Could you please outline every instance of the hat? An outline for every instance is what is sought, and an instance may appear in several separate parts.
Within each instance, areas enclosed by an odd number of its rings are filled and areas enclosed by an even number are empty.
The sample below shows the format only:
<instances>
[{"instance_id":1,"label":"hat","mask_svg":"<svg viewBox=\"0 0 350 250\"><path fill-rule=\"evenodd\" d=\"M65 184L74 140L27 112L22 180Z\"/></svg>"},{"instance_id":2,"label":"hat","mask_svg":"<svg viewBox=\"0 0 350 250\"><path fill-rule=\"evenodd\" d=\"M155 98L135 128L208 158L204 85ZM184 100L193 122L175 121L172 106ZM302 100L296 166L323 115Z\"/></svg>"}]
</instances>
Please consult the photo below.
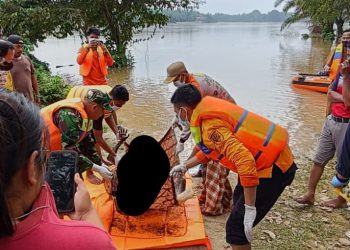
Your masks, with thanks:
<instances>
[{"instance_id":1,"label":"hat","mask_svg":"<svg viewBox=\"0 0 350 250\"><path fill-rule=\"evenodd\" d=\"M172 63L172 64L168 66L167 71L167 78L163 81L166 83L170 83L175 80L176 77L180 74L184 72L187 72L187 70L183 62L179 61L179 62Z\"/></svg>"},{"instance_id":2,"label":"hat","mask_svg":"<svg viewBox=\"0 0 350 250\"><path fill-rule=\"evenodd\" d=\"M104 109L107 111L112 112L113 110L110 104L111 99L108 94L96 89L91 89L87 91L86 98L90 101L98 104Z\"/></svg>"},{"instance_id":3,"label":"hat","mask_svg":"<svg viewBox=\"0 0 350 250\"><path fill-rule=\"evenodd\" d=\"M22 44L24 43L22 37L21 37L18 35L13 34L9 36L7 40L14 44Z\"/></svg>"},{"instance_id":4,"label":"hat","mask_svg":"<svg viewBox=\"0 0 350 250\"><path fill-rule=\"evenodd\" d=\"M116 199L117 205L122 212L128 215L137 216L146 212L156 199L162 187L169 176L170 166L169 160L166 153L157 141L153 138L147 135L143 135L135 138L130 144L128 151L121 159L117 168L117 177L118 181L116 194Z\"/></svg>"}]
</instances>

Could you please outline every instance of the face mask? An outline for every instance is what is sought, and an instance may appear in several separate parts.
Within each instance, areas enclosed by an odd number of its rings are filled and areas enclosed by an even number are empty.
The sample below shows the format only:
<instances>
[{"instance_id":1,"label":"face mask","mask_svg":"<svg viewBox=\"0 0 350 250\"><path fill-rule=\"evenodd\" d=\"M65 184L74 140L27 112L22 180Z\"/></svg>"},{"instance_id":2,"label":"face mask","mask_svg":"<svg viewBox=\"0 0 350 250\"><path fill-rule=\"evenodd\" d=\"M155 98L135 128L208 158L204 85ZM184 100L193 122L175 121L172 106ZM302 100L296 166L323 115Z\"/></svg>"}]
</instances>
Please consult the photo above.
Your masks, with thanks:
<instances>
[{"instance_id":1,"label":"face mask","mask_svg":"<svg viewBox=\"0 0 350 250\"><path fill-rule=\"evenodd\" d=\"M179 121L181 125L181 126L185 127L189 127L190 125L188 121L188 119L187 110L186 109L181 107L179 110L178 114L177 115ZM184 120L182 120L180 115L181 113L181 111L182 109L186 111L186 116L185 115L186 119Z\"/></svg>"},{"instance_id":2,"label":"face mask","mask_svg":"<svg viewBox=\"0 0 350 250\"><path fill-rule=\"evenodd\" d=\"M116 111L120 109L122 107L116 106L112 106L113 111Z\"/></svg>"},{"instance_id":3,"label":"face mask","mask_svg":"<svg viewBox=\"0 0 350 250\"><path fill-rule=\"evenodd\" d=\"M176 87L184 86L185 84L185 82L177 81L175 81L173 82Z\"/></svg>"}]
</instances>

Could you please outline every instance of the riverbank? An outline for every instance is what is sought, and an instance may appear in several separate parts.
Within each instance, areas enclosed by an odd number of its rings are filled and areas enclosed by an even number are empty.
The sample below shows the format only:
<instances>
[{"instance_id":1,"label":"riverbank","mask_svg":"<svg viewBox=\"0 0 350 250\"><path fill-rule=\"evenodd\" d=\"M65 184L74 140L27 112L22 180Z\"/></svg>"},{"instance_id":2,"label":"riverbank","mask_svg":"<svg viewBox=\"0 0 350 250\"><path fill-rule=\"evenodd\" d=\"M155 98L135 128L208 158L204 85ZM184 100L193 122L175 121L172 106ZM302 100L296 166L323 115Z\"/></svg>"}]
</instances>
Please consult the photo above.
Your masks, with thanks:
<instances>
[{"instance_id":1,"label":"riverbank","mask_svg":"<svg viewBox=\"0 0 350 250\"><path fill-rule=\"evenodd\" d=\"M329 164L317 189L316 202L314 206L303 206L293 201L293 197L297 197L303 194L307 187L307 182L312 161L303 159L296 159L298 170L295 179L290 187L286 189L273 208L267 215L254 229L254 240L252 245L253 249L289 249L293 250L302 249L350 249L350 228L349 224L350 214L348 209L341 209L333 210L320 206L320 202L335 197L334 191L329 183L334 173L334 162ZM220 216L212 217L204 216L205 226L206 231L214 249L230 249L230 245L225 242L225 226L228 214ZM194 178L195 190L200 191L200 186L201 178ZM230 172L230 181L234 189L236 181L236 175Z\"/></svg>"},{"instance_id":2,"label":"riverbank","mask_svg":"<svg viewBox=\"0 0 350 250\"><path fill-rule=\"evenodd\" d=\"M252 245L253 249L281 249L285 250L318 249L350 249L350 227L349 222L350 216L349 209L338 209L334 210L320 206L320 202L336 197L334 190L330 185L330 181L334 173L335 166L335 162L330 162L326 168L323 176L318 186L316 196L316 201L314 206L307 206L301 205L294 201L292 198L300 196L307 190L307 183L312 163L311 159L296 157L295 162L297 163L298 169L296 176L291 186L287 187L284 192L270 212L266 216L254 229L254 240ZM231 249L225 238L225 225L229 214L218 216L204 216L205 230L211 242L213 250L226 249ZM182 163L190 153L193 145L190 139L185 145L185 150L180 156ZM202 187L202 178L193 178L193 188L197 196L200 192ZM237 182L237 174L230 172L229 178L233 190ZM110 133L108 133L109 143L113 143L112 138ZM203 248L185 248L189 250L197 250Z\"/></svg>"}]
</instances>

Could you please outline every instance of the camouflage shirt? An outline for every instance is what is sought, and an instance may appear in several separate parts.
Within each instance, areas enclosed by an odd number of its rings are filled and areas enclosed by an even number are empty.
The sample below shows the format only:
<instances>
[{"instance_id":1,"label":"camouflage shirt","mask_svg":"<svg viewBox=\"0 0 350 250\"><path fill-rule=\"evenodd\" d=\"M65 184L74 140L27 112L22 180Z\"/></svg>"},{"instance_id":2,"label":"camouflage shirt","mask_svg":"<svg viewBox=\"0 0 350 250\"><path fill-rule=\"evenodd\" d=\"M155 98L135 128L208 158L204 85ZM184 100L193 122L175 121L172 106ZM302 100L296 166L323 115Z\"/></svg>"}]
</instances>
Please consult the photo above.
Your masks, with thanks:
<instances>
[{"instance_id":1,"label":"camouflage shirt","mask_svg":"<svg viewBox=\"0 0 350 250\"><path fill-rule=\"evenodd\" d=\"M92 133L92 121L89 122L89 131L84 137L85 131L81 127L83 123L83 120L80 114L77 110L69 108L64 108L57 111L54 115L53 120L55 125L60 129L61 134L61 138L62 148L66 150L72 150L76 151L79 155L78 168L79 174L91 168L93 163L101 165L101 161L97 153L95 146L95 140Z\"/></svg>"}]
</instances>

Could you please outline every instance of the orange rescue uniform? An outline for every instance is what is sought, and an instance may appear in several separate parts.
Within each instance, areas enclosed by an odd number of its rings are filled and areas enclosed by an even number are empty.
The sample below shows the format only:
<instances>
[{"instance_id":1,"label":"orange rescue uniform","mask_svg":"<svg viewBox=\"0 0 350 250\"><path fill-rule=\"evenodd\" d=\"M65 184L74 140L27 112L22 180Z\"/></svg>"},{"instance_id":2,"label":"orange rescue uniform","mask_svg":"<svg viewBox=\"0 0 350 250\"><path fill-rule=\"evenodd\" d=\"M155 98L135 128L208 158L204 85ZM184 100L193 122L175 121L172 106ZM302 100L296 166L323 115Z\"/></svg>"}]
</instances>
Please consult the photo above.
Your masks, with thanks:
<instances>
[{"instance_id":1,"label":"orange rescue uniform","mask_svg":"<svg viewBox=\"0 0 350 250\"><path fill-rule=\"evenodd\" d=\"M80 66L80 73L83 77L83 85L107 85L106 77L108 73L107 66L112 66L114 62L112 57L108 52L104 53L99 45L96 50L88 49L86 44L78 52L77 62Z\"/></svg>"},{"instance_id":2,"label":"orange rescue uniform","mask_svg":"<svg viewBox=\"0 0 350 250\"><path fill-rule=\"evenodd\" d=\"M280 126L273 123L262 117L247 111L236 105L213 97L204 97L194 110L191 119L191 129L195 142L200 150L195 156L203 162L207 159L218 160L222 165L239 174L242 186L247 187L257 186L259 183L259 178L271 178L273 164L276 164L285 173L293 163L293 155L288 145L288 135L286 130ZM242 114L241 117L233 117L237 114ZM217 159L212 158L216 155ZM253 126L261 126L255 128Z\"/></svg>"}]
</instances>

